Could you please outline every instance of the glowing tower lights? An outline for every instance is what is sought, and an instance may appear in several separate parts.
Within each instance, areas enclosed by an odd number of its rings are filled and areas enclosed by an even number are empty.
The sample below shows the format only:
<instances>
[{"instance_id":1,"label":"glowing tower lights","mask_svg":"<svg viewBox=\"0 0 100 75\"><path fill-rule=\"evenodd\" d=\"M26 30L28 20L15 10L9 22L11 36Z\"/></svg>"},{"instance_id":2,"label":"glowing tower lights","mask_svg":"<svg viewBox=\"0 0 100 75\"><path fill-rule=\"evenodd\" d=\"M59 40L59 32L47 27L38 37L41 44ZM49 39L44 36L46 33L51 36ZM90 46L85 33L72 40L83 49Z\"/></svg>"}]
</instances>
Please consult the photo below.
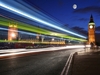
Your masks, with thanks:
<instances>
[{"instance_id":1,"label":"glowing tower lights","mask_svg":"<svg viewBox=\"0 0 100 75\"><path fill-rule=\"evenodd\" d=\"M17 25L9 23L8 34L8 41L13 41L11 40L17 39L18 34Z\"/></svg>"},{"instance_id":2,"label":"glowing tower lights","mask_svg":"<svg viewBox=\"0 0 100 75\"><path fill-rule=\"evenodd\" d=\"M95 45L95 24L93 18L93 16L91 14L90 21L88 27L88 40L89 44L94 43Z\"/></svg>"},{"instance_id":3,"label":"glowing tower lights","mask_svg":"<svg viewBox=\"0 0 100 75\"><path fill-rule=\"evenodd\" d=\"M73 32L62 28L57 26L57 24L52 23L45 20L41 19L40 18L33 15L29 14L24 10L24 11L21 10L8 5L3 2L1 2L0 6L4 9L5 7L5 11L7 8L8 11L13 12L20 15L21 16L22 16L29 19L40 23L51 27L57 29L71 34L79 37L87 39L86 38L86 37Z\"/></svg>"}]
</instances>

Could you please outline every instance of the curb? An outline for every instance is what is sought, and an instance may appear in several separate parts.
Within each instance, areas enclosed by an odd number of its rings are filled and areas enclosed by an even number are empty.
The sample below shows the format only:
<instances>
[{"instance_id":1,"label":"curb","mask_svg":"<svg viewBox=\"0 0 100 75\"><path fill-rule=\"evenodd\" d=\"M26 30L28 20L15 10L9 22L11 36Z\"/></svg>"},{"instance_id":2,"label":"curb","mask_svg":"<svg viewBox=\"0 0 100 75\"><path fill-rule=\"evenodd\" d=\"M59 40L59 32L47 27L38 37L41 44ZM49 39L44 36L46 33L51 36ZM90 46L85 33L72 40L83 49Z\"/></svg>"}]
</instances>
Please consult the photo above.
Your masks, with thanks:
<instances>
[{"instance_id":1,"label":"curb","mask_svg":"<svg viewBox=\"0 0 100 75\"><path fill-rule=\"evenodd\" d=\"M74 52L70 54L66 63L60 75L68 75L69 71L73 58L73 56L77 53L75 52Z\"/></svg>"}]
</instances>

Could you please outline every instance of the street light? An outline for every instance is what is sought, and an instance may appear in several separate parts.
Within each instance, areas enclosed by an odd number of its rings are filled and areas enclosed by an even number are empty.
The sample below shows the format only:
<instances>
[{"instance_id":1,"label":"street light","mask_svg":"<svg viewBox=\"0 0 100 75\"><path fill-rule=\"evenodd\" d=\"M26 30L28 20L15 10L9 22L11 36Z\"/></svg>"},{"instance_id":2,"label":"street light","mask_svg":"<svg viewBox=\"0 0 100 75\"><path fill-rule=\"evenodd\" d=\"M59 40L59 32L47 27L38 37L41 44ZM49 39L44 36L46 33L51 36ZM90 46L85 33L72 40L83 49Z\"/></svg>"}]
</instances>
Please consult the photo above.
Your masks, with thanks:
<instances>
[{"instance_id":1,"label":"street light","mask_svg":"<svg viewBox=\"0 0 100 75\"><path fill-rule=\"evenodd\" d=\"M53 41L56 39L52 38L52 42Z\"/></svg>"}]
</instances>

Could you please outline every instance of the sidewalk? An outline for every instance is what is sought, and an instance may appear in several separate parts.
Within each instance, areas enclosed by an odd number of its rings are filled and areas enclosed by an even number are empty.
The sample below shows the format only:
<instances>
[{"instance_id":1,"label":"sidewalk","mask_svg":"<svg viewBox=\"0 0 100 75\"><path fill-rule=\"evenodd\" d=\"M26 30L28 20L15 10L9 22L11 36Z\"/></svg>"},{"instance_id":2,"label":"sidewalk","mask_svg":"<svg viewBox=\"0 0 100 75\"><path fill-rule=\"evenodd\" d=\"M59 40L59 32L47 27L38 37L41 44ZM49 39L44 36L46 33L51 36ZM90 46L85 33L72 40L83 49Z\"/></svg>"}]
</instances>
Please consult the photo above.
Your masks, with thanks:
<instances>
[{"instance_id":1,"label":"sidewalk","mask_svg":"<svg viewBox=\"0 0 100 75\"><path fill-rule=\"evenodd\" d=\"M97 52L97 50L91 50L89 51L87 50L83 52L79 52L76 54L75 55L73 59L71 70L71 74L69 75L100 75L100 48Z\"/></svg>"}]
</instances>

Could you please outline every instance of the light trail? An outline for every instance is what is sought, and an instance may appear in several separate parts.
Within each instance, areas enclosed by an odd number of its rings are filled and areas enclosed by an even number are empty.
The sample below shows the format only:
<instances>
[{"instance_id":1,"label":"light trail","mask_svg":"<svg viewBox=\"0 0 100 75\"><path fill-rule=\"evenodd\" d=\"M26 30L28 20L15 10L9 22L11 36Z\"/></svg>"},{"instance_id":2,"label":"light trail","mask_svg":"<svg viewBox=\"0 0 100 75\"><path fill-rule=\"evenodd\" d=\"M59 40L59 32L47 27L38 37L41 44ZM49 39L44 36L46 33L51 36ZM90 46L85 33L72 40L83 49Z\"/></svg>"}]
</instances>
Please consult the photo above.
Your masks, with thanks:
<instances>
[{"instance_id":1,"label":"light trail","mask_svg":"<svg viewBox=\"0 0 100 75\"><path fill-rule=\"evenodd\" d=\"M17 32L24 34L30 35L37 36L37 34L28 32L18 30L20 31ZM40 35L41 36L47 37L50 38L60 39L62 38L59 38L52 36ZM6 28L1 28L0 26L0 30L9 30Z\"/></svg>"},{"instance_id":2,"label":"light trail","mask_svg":"<svg viewBox=\"0 0 100 75\"><path fill-rule=\"evenodd\" d=\"M68 38L72 40L87 41L85 40L80 38L76 38L68 35L66 34L58 33L54 32L44 29L33 26L31 26L31 25L19 22L17 22L18 26L18 30L19 29L32 32L35 33L33 32L45 35L53 36L54 37L55 36L56 37L68 39ZM9 24L8 24L10 20L8 19L6 19L2 17L0 17L1 21L0 24L3 26L9 26Z\"/></svg>"},{"instance_id":3,"label":"light trail","mask_svg":"<svg viewBox=\"0 0 100 75\"><path fill-rule=\"evenodd\" d=\"M10 56L22 54L31 53L39 52L48 51L54 51L68 49L74 49L75 51L75 47L78 51L78 49L82 49L81 50L85 48L85 46L83 45L75 45L73 46L58 47L51 47L47 48L33 49L12 49L0 50L0 54L1 52L0 57L5 56ZM90 48L90 45L87 45L87 48Z\"/></svg>"},{"instance_id":4,"label":"light trail","mask_svg":"<svg viewBox=\"0 0 100 75\"><path fill-rule=\"evenodd\" d=\"M18 32L25 34L32 35L36 36L37 34L27 32L21 31L19 30ZM9 30L6 28L1 28L0 26L0 30Z\"/></svg>"},{"instance_id":5,"label":"light trail","mask_svg":"<svg viewBox=\"0 0 100 75\"><path fill-rule=\"evenodd\" d=\"M68 33L75 35L79 37L87 39L86 38L86 37L78 34L70 31L57 26L58 25L53 24L41 19L36 17L36 16L28 14L29 13L25 13L25 11L22 11L18 9L8 5L2 2L1 1L0 6L3 8L7 8L5 9L10 10L10 13L12 11L13 12L20 15L21 16L22 16L35 21L43 24L54 28Z\"/></svg>"},{"instance_id":6,"label":"light trail","mask_svg":"<svg viewBox=\"0 0 100 75\"><path fill-rule=\"evenodd\" d=\"M18 30L20 31L17 32L24 34L35 36L37 36L37 34L28 32ZM39 35L45 38L47 37L48 38L53 38L61 40L63 38L51 36L41 35L43 34ZM1 28L0 26L0 30L4 30L8 31L8 29L6 28ZM5 43L5 40L2 40L2 43L4 41ZM8 40L8 42L9 42L9 41ZM13 42L14 42L14 41L13 40ZM15 42L16 42L16 41L15 40Z\"/></svg>"}]
</instances>

